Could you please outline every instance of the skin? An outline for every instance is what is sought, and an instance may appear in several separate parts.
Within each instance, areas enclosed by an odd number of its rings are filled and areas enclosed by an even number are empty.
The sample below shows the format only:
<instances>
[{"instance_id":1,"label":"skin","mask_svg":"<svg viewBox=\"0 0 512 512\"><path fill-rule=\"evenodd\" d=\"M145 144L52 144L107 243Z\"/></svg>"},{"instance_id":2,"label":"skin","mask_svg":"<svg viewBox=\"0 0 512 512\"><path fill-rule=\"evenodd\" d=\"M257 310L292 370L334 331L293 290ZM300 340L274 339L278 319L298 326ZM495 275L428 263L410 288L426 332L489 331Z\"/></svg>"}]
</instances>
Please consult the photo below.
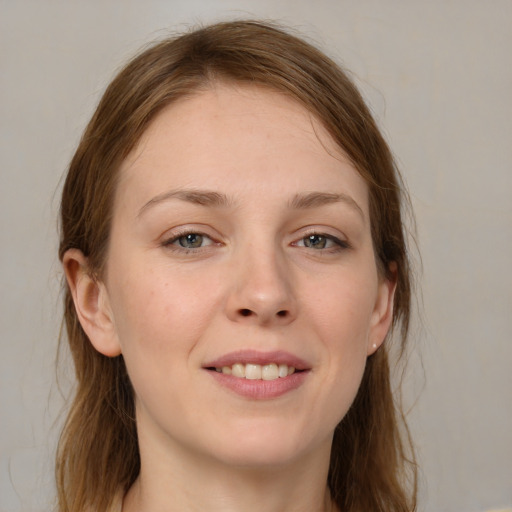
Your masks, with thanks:
<instances>
[{"instance_id":1,"label":"skin","mask_svg":"<svg viewBox=\"0 0 512 512\"><path fill-rule=\"evenodd\" d=\"M87 261L78 250L69 250L63 262L81 323L96 349L109 357L123 353L134 388L142 472L124 500L124 511L324 511L331 506L326 485L332 434L356 395L368 356L382 343L391 323L394 283L379 276L371 239L367 185L317 120L290 98L258 87L221 84L167 107L153 122L120 170L106 270L101 281L92 281L87 272ZM284 350L307 361L309 370L301 386L279 397L262 401L243 397L218 384L204 363L241 348L262 351ZM203 237L198 247L183 248L184 235L197 233ZM219 195L194 196L183 190L213 192ZM314 200L303 200L311 192L319 193Z\"/></svg>"}]
</instances>

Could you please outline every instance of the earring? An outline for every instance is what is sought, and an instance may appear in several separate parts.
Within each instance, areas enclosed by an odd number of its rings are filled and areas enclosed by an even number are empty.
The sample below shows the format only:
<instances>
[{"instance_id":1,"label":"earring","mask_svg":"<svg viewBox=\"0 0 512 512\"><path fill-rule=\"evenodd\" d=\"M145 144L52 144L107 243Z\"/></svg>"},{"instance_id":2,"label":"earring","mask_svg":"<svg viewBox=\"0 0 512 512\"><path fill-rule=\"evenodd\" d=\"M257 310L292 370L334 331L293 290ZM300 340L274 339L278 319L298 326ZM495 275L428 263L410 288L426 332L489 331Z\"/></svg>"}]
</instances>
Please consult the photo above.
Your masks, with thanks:
<instances>
[{"instance_id":1,"label":"earring","mask_svg":"<svg viewBox=\"0 0 512 512\"><path fill-rule=\"evenodd\" d=\"M374 343L373 345L373 349L376 350L377 348L377 344Z\"/></svg>"}]
</instances>

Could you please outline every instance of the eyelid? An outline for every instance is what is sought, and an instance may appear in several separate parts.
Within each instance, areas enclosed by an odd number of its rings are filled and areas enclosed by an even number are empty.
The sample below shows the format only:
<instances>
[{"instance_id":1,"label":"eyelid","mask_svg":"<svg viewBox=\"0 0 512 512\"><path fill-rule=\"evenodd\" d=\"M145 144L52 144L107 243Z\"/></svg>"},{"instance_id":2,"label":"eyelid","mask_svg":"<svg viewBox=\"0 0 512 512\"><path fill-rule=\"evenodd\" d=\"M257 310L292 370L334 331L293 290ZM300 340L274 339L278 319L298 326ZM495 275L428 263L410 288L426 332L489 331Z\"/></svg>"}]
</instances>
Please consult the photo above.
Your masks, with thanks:
<instances>
[{"instance_id":1,"label":"eyelid","mask_svg":"<svg viewBox=\"0 0 512 512\"><path fill-rule=\"evenodd\" d=\"M306 247L303 245L299 246L297 242L301 242L308 237L313 236L320 236L325 238L333 242L337 246L323 249L312 249L319 252L324 251L330 251L343 250L352 248L350 243L345 236L341 236L335 235L326 231L326 229L318 228L312 228L307 228L302 232L298 238L295 238L295 240L291 245L302 247Z\"/></svg>"},{"instance_id":2,"label":"eyelid","mask_svg":"<svg viewBox=\"0 0 512 512\"><path fill-rule=\"evenodd\" d=\"M177 227L166 231L160 238L159 246L178 252L192 252L197 253L214 245L220 245L220 242L211 233L207 233L205 229L197 228L193 226L185 226L181 227ZM211 241L207 245L195 248L181 247L175 243L181 238L191 234L196 234Z\"/></svg>"}]
</instances>

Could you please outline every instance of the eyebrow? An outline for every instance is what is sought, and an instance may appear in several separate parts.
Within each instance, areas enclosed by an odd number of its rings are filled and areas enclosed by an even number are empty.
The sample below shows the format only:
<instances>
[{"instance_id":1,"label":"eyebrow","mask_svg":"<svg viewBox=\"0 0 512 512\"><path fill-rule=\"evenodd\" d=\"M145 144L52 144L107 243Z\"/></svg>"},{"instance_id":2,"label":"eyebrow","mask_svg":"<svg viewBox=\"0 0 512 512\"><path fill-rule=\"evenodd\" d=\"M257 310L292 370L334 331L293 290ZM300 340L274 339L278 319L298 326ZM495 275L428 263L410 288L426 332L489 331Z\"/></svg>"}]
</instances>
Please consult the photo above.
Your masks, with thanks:
<instances>
[{"instance_id":1,"label":"eyebrow","mask_svg":"<svg viewBox=\"0 0 512 512\"><path fill-rule=\"evenodd\" d=\"M300 194L295 195L289 203L289 207L293 209L304 209L313 208L335 203L344 203L359 214L365 221L365 216L363 210L351 196L343 193L336 193L310 192L312 193Z\"/></svg>"},{"instance_id":2,"label":"eyebrow","mask_svg":"<svg viewBox=\"0 0 512 512\"><path fill-rule=\"evenodd\" d=\"M188 189L176 189L160 194L151 199L141 207L137 215L138 218L142 215L149 209L161 203L176 199L198 205L210 207L227 207L233 204L233 201L224 194L215 191ZM354 199L348 195L343 193L309 192L311 193L297 194L288 202L289 209L309 209L335 203L344 203L356 212L365 220L364 212Z\"/></svg>"},{"instance_id":3,"label":"eyebrow","mask_svg":"<svg viewBox=\"0 0 512 512\"><path fill-rule=\"evenodd\" d=\"M137 215L138 218L147 210L156 205L173 199L176 199L203 206L216 207L225 207L231 205L232 201L224 194L212 191L181 189L178 190L173 190L157 195L142 206Z\"/></svg>"}]
</instances>

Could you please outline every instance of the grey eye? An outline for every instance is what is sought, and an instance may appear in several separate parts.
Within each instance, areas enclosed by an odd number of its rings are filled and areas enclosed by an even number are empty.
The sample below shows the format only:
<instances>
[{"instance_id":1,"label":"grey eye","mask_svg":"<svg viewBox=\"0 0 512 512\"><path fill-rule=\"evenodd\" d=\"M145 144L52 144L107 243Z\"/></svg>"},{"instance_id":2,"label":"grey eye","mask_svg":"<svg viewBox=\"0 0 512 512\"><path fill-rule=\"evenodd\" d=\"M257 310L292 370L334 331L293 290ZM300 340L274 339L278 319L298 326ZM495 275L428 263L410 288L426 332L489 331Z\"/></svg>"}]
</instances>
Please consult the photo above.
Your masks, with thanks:
<instances>
[{"instance_id":1,"label":"grey eye","mask_svg":"<svg viewBox=\"0 0 512 512\"><path fill-rule=\"evenodd\" d=\"M190 249L191 248L198 248L202 246L204 239L203 235L195 233L190 233L180 237L176 240L181 247Z\"/></svg>"},{"instance_id":2,"label":"grey eye","mask_svg":"<svg viewBox=\"0 0 512 512\"><path fill-rule=\"evenodd\" d=\"M323 249L326 247L328 240L325 236L314 234L303 238L304 245L305 247Z\"/></svg>"}]
</instances>

